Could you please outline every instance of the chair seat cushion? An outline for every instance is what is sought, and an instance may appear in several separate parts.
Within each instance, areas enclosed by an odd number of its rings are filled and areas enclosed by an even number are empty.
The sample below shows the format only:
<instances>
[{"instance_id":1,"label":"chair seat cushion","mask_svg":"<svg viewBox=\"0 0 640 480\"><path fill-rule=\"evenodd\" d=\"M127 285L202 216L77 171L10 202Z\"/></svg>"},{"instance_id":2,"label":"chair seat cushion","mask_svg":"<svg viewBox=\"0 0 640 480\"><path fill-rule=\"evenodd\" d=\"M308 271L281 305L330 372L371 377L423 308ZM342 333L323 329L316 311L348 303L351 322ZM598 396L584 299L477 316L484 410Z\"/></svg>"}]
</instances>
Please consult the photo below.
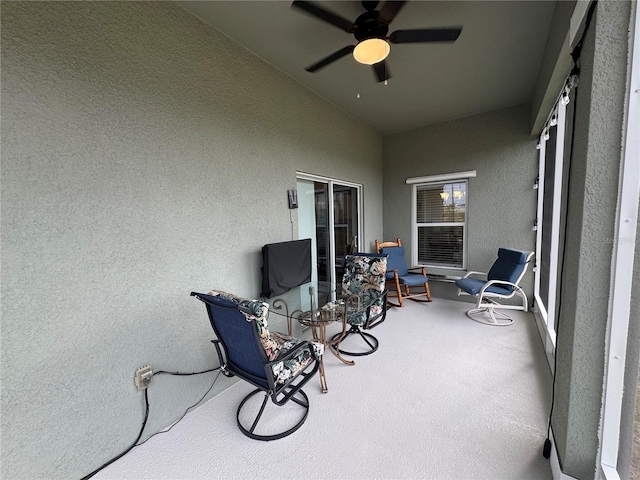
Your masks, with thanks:
<instances>
[{"instance_id":1,"label":"chair seat cushion","mask_svg":"<svg viewBox=\"0 0 640 480\"><path fill-rule=\"evenodd\" d=\"M361 326L365 324L367 320L367 313L366 309L361 311L347 312L347 323L351 325L356 325ZM330 302L323 306L321 310L331 310L337 321L341 321L343 316L344 308L344 300L338 300L335 302ZM378 299L371 306L369 313L369 317L374 317L380 315L383 311L382 299Z\"/></svg>"},{"instance_id":2,"label":"chair seat cushion","mask_svg":"<svg viewBox=\"0 0 640 480\"><path fill-rule=\"evenodd\" d=\"M420 274L406 274L408 275L399 276L399 283L409 286L414 286L423 285L428 282L428 277Z\"/></svg>"},{"instance_id":3,"label":"chair seat cushion","mask_svg":"<svg viewBox=\"0 0 640 480\"><path fill-rule=\"evenodd\" d=\"M469 277L467 278L462 278L455 281L455 285L463 291L471 295L475 296L479 294L481 289L487 282L483 280ZM507 296L512 295L513 289L495 285L491 285L484 293L492 293Z\"/></svg>"}]
</instances>

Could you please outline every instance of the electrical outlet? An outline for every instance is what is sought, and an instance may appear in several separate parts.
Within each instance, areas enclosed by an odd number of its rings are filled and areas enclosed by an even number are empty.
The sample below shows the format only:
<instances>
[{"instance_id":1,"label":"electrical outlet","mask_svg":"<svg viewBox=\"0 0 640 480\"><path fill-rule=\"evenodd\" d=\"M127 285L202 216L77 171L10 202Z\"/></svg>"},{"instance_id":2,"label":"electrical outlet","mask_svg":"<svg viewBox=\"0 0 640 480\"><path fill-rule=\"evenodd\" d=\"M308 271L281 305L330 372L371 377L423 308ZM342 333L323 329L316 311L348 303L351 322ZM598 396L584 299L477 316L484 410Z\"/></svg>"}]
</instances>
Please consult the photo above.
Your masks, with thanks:
<instances>
[{"instance_id":1,"label":"electrical outlet","mask_svg":"<svg viewBox=\"0 0 640 480\"><path fill-rule=\"evenodd\" d=\"M138 390L143 390L150 386L153 378L153 374L152 369L150 365L146 365L141 367L136 370L135 379L135 384Z\"/></svg>"}]
</instances>

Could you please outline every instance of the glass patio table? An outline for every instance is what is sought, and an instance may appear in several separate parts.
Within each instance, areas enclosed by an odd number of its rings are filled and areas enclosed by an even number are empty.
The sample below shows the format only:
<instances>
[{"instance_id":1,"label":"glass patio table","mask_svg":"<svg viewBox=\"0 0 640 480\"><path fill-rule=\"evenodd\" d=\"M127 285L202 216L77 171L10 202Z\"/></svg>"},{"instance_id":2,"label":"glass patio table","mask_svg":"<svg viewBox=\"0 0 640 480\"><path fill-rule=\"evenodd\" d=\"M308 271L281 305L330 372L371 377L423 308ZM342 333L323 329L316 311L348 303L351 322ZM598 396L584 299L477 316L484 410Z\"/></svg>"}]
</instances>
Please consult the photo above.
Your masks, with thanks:
<instances>
[{"instance_id":1,"label":"glass patio table","mask_svg":"<svg viewBox=\"0 0 640 480\"><path fill-rule=\"evenodd\" d=\"M314 287L309 287L311 309L307 310L298 309L289 314L287 309L287 319L289 323L289 331L291 331L291 321L296 320L302 325L310 327L314 341L322 344L330 351L342 362L347 365L355 365L355 361L346 359L340 353L339 346L346 333L348 316L368 309L369 305L357 295L350 295L342 297L342 287L333 292L337 300L328 302L318 309L315 302ZM328 389L323 356L320 361L319 374L322 392L327 393ZM341 332L327 339L327 326L339 321L342 325ZM280 303L287 306L283 299L276 299L273 303L275 309L281 309Z\"/></svg>"}]
</instances>

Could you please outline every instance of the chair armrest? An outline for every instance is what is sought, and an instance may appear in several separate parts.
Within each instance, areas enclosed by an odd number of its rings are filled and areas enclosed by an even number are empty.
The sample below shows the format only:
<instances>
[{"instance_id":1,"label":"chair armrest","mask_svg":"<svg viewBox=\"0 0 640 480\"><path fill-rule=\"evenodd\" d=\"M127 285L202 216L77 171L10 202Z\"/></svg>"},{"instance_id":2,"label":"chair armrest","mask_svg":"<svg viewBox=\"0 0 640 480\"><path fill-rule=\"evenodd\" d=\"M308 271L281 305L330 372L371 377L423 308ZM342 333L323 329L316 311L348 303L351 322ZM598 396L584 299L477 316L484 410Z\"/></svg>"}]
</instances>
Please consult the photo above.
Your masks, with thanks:
<instances>
[{"instance_id":1,"label":"chair armrest","mask_svg":"<svg viewBox=\"0 0 640 480\"><path fill-rule=\"evenodd\" d=\"M460 278L467 278L473 275L480 275L484 277L486 280L487 275L488 274L484 272L472 271L468 271L466 275Z\"/></svg>"},{"instance_id":2,"label":"chair armrest","mask_svg":"<svg viewBox=\"0 0 640 480\"><path fill-rule=\"evenodd\" d=\"M395 280L399 280L399 276L397 268L392 270L387 270L386 273L392 273ZM388 278L387 281L389 280Z\"/></svg>"},{"instance_id":3,"label":"chair armrest","mask_svg":"<svg viewBox=\"0 0 640 480\"><path fill-rule=\"evenodd\" d=\"M365 329L370 329L375 327L383 322L386 318L387 309L388 293L388 289L384 289L381 293L379 297L382 303L382 311L375 316L371 317L371 309L373 305L370 305L367 309L367 319L365 323Z\"/></svg>"},{"instance_id":4,"label":"chair armrest","mask_svg":"<svg viewBox=\"0 0 640 480\"><path fill-rule=\"evenodd\" d=\"M210 340L214 345L218 356L220 369L223 374L227 377L232 377L232 375L227 368L227 364L226 359L221 350L220 345L222 344L224 350L224 344L218 339ZM196 296L198 295L193 295ZM225 353L226 355L226 350Z\"/></svg>"},{"instance_id":5,"label":"chair armrest","mask_svg":"<svg viewBox=\"0 0 640 480\"><path fill-rule=\"evenodd\" d=\"M520 288L515 284L507 281L497 280L491 280L484 284L481 289L479 293L481 295L483 294L486 289L493 285L499 285L511 287L516 288Z\"/></svg>"},{"instance_id":6,"label":"chair armrest","mask_svg":"<svg viewBox=\"0 0 640 480\"><path fill-rule=\"evenodd\" d=\"M316 350L310 341L304 340L294 346L284 355L264 364L268 384L270 389L276 393L288 388L300 376L307 378L310 374L312 377L319 368L323 347L322 343L320 350ZM286 399L294 394L308 380L304 380L286 392L284 399ZM302 363L298 363L296 357L302 354L303 358ZM313 365L312 370L306 374L305 371L311 365ZM309 351L309 357L302 353L305 351Z\"/></svg>"},{"instance_id":7,"label":"chair armrest","mask_svg":"<svg viewBox=\"0 0 640 480\"><path fill-rule=\"evenodd\" d=\"M409 272L414 271L418 272L419 271L422 275L426 276L426 267L422 266L417 266L408 268L408 269Z\"/></svg>"},{"instance_id":8,"label":"chair armrest","mask_svg":"<svg viewBox=\"0 0 640 480\"><path fill-rule=\"evenodd\" d=\"M289 360L297 355L307 347L314 358L319 359L315 354L315 350L311 342L307 340L303 340L292 347L284 356L280 356L272 361L266 363L269 367L275 364Z\"/></svg>"}]
</instances>

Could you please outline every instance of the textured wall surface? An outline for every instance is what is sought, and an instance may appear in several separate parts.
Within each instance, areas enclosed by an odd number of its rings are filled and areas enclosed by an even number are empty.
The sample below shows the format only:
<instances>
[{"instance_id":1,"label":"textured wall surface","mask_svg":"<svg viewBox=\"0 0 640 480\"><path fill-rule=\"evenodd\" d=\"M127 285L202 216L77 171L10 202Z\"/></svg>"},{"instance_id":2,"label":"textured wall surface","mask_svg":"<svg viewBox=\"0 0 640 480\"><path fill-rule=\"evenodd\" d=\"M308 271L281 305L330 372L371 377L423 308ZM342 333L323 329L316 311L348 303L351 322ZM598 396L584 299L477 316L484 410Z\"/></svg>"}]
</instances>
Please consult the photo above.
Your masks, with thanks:
<instances>
[{"instance_id":1,"label":"textured wall surface","mask_svg":"<svg viewBox=\"0 0 640 480\"><path fill-rule=\"evenodd\" d=\"M557 342L556 397L552 425L559 456L565 473L575 478L586 479L594 478L597 467L604 370L610 275L621 153L622 116L627 70L627 49L630 6L628 2L598 2L595 16L586 36L580 61L581 73L576 102L576 122L574 154L571 160L567 221L568 248L565 257Z\"/></svg>"},{"instance_id":2,"label":"textured wall surface","mask_svg":"<svg viewBox=\"0 0 640 480\"><path fill-rule=\"evenodd\" d=\"M535 251L535 233L532 228L536 213L536 190L532 189L537 173L537 159L536 140L528 135L529 110L526 104L431 126L384 138L384 239L401 238L410 253L411 237L411 198L412 186L405 183L407 178L476 170L477 176L468 181L468 230L467 235L468 269L486 272L495 260L499 246ZM533 274L530 268L522 284L530 299L533 291ZM438 288L439 292L454 298L458 289L447 283L446 289Z\"/></svg>"},{"instance_id":3,"label":"textured wall surface","mask_svg":"<svg viewBox=\"0 0 640 480\"><path fill-rule=\"evenodd\" d=\"M539 135L549 114L554 107L559 93L562 89L567 76L570 72L573 65L569 52L570 48L568 44L568 30L573 13L576 6L576 0L563 0L556 2L553 18L550 25L544 53L531 103L531 124L533 129L532 134Z\"/></svg>"},{"instance_id":4,"label":"textured wall surface","mask_svg":"<svg viewBox=\"0 0 640 480\"><path fill-rule=\"evenodd\" d=\"M376 132L347 116L170 2L2 2L2 479L79 478L127 448L137 436L144 414L144 398L133 386L134 369L149 362L155 369L195 372L216 365L211 329L203 305L189 296L190 291L217 287L251 297L259 295L261 245L292 238L285 191L296 186L296 170L339 178L364 184L366 243L382 235L381 138ZM158 376L148 394L152 405L147 431L151 433L175 421L208 390L213 377L209 374L185 378ZM219 380L213 394L229 384Z\"/></svg>"}]
</instances>

